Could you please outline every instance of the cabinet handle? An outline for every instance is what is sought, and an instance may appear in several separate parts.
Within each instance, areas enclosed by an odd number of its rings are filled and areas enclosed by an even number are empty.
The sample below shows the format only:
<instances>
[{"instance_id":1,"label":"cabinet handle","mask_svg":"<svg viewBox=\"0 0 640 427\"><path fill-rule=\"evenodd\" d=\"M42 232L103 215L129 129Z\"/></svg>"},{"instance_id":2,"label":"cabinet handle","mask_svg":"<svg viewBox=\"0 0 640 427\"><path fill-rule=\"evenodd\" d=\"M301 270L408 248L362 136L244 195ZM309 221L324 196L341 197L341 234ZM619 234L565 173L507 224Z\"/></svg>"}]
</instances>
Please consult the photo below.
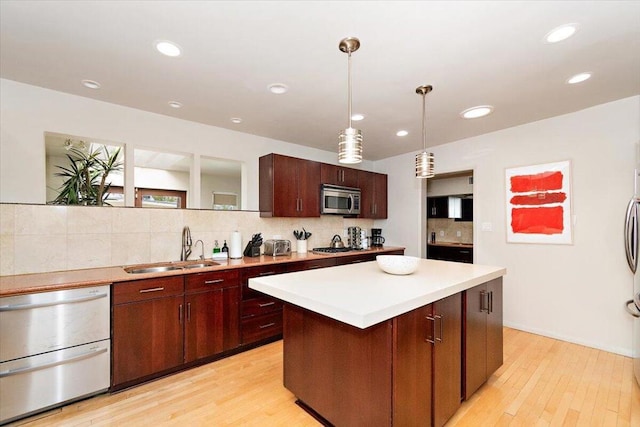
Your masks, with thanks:
<instances>
[{"instance_id":1,"label":"cabinet handle","mask_svg":"<svg viewBox=\"0 0 640 427\"><path fill-rule=\"evenodd\" d=\"M263 272L258 274L259 276L263 276L275 274L275 271L269 271L267 272Z\"/></svg>"},{"instance_id":2,"label":"cabinet handle","mask_svg":"<svg viewBox=\"0 0 640 427\"><path fill-rule=\"evenodd\" d=\"M345 178L345 171L343 170L341 170L341 180L344 184Z\"/></svg>"},{"instance_id":3,"label":"cabinet handle","mask_svg":"<svg viewBox=\"0 0 640 427\"><path fill-rule=\"evenodd\" d=\"M489 313L489 294L485 291L484 290L480 292L480 312L485 312ZM485 303L486 300L486 305Z\"/></svg>"},{"instance_id":4,"label":"cabinet handle","mask_svg":"<svg viewBox=\"0 0 640 427\"><path fill-rule=\"evenodd\" d=\"M166 288L162 287L155 287L157 288L153 288L143 289L139 290L139 293L145 293L162 291Z\"/></svg>"},{"instance_id":5,"label":"cabinet handle","mask_svg":"<svg viewBox=\"0 0 640 427\"><path fill-rule=\"evenodd\" d=\"M208 280L203 283L208 285L212 284L224 282L224 279L215 279L213 280Z\"/></svg>"},{"instance_id":6,"label":"cabinet handle","mask_svg":"<svg viewBox=\"0 0 640 427\"><path fill-rule=\"evenodd\" d=\"M489 304L488 313L492 313L493 311L493 291L490 291L489 294Z\"/></svg>"},{"instance_id":7,"label":"cabinet handle","mask_svg":"<svg viewBox=\"0 0 640 427\"><path fill-rule=\"evenodd\" d=\"M303 211L303 199L299 199L300 201L300 211Z\"/></svg>"},{"instance_id":8,"label":"cabinet handle","mask_svg":"<svg viewBox=\"0 0 640 427\"><path fill-rule=\"evenodd\" d=\"M431 316L426 316L425 318L426 320L431 322L431 335L429 335L429 329L427 326L427 333L425 339L426 342L430 343L435 345L435 339L431 339L429 338L430 336L434 338L435 338L435 318Z\"/></svg>"},{"instance_id":9,"label":"cabinet handle","mask_svg":"<svg viewBox=\"0 0 640 427\"><path fill-rule=\"evenodd\" d=\"M460 250L459 253L462 254L468 254L471 252L468 250Z\"/></svg>"},{"instance_id":10,"label":"cabinet handle","mask_svg":"<svg viewBox=\"0 0 640 427\"><path fill-rule=\"evenodd\" d=\"M262 308L270 306L275 305L275 302L272 301L272 302L265 303L259 304L259 307Z\"/></svg>"},{"instance_id":11,"label":"cabinet handle","mask_svg":"<svg viewBox=\"0 0 640 427\"><path fill-rule=\"evenodd\" d=\"M275 323L273 322L263 325L261 325L260 324L259 329L263 329L271 327L275 325Z\"/></svg>"},{"instance_id":12,"label":"cabinet handle","mask_svg":"<svg viewBox=\"0 0 640 427\"><path fill-rule=\"evenodd\" d=\"M439 320L440 321L440 325L439 329L440 337L435 336L435 340L441 342L442 344L443 340L443 326L444 320L443 316L439 315L435 315L434 318L435 318L434 323L434 336L435 334L435 326L436 320Z\"/></svg>"},{"instance_id":13,"label":"cabinet handle","mask_svg":"<svg viewBox=\"0 0 640 427\"><path fill-rule=\"evenodd\" d=\"M180 324L183 324L183 306L181 303L179 306L179 320Z\"/></svg>"},{"instance_id":14,"label":"cabinet handle","mask_svg":"<svg viewBox=\"0 0 640 427\"><path fill-rule=\"evenodd\" d=\"M191 321L191 302L187 303L187 321Z\"/></svg>"}]
</instances>

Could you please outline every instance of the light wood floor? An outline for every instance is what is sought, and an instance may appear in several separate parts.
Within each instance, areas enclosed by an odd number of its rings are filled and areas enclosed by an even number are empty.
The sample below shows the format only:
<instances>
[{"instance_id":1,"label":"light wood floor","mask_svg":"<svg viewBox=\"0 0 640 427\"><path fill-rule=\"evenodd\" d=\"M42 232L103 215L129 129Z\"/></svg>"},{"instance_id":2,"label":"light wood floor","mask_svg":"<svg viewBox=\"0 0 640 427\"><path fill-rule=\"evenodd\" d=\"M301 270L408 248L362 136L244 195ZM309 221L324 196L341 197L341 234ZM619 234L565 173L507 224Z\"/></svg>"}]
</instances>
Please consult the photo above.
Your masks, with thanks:
<instances>
[{"instance_id":1,"label":"light wood floor","mask_svg":"<svg viewBox=\"0 0 640 427\"><path fill-rule=\"evenodd\" d=\"M469 401L465 402L447 426L543 426L550 425L573 426L640 426L640 389L634 383L630 358L511 329L505 328L505 363ZM281 341L116 394L98 396L45 414L39 418L26 421L25 426L146 426L180 425L185 426L319 426L316 422L294 403L294 398L282 385L282 345Z\"/></svg>"}]
</instances>

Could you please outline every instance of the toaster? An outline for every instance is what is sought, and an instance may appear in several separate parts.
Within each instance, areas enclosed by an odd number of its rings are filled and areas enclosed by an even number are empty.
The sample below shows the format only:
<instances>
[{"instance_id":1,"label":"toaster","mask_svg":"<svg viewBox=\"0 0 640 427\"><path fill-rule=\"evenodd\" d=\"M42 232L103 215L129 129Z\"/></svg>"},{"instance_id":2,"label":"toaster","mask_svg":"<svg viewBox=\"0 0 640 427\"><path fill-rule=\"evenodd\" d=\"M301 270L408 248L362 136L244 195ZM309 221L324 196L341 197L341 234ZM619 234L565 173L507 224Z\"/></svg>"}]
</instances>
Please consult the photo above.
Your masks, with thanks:
<instances>
[{"instance_id":1,"label":"toaster","mask_svg":"<svg viewBox=\"0 0 640 427\"><path fill-rule=\"evenodd\" d=\"M264 245L264 255L278 256L283 255L291 255L291 244L290 240L276 239L271 239L269 240L265 240Z\"/></svg>"}]
</instances>

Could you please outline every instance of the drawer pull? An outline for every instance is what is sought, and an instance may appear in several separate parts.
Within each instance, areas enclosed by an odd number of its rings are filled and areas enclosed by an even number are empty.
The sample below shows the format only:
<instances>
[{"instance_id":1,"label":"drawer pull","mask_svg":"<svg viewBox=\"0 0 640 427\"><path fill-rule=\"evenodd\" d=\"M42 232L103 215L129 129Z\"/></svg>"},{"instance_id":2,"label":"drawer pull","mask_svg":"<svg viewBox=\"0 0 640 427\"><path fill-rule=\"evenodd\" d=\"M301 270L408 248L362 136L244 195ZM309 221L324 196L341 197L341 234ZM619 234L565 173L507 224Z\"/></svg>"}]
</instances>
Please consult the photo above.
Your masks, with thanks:
<instances>
[{"instance_id":1,"label":"drawer pull","mask_svg":"<svg viewBox=\"0 0 640 427\"><path fill-rule=\"evenodd\" d=\"M260 329L265 329L270 327L275 326L276 323L272 322L264 325L260 325L259 328Z\"/></svg>"},{"instance_id":2,"label":"drawer pull","mask_svg":"<svg viewBox=\"0 0 640 427\"><path fill-rule=\"evenodd\" d=\"M204 283L208 285L210 284L214 284L224 282L224 279L216 279L214 280L208 280L204 282Z\"/></svg>"},{"instance_id":3,"label":"drawer pull","mask_svg":"<svg viewBox=\"0 0 640 427\"><path fill-rule=\"evenodd\" d=\"M263 276L276 274L275 273L275 271L267 271L269 272L265 272L259 273L259 276Z\"/></svg>"},{"instance_id":4,"label":"drawer pull","mask_svg":"<svg viewBox=\"0 0 640 427\"><path fill-rule=\"evenodd\" d=\"M166 288L163 287L158 287L154 288L142 289L138 292L141 293L145 293L162 291Z\"/></svg>"},{"instance_id":5,"label":"drawer pull","mask_svg":"<svg viewBox=\"0 0 640 427\"><path fill-rule=\"evenodd\" d=\"M460 250L459 253L462 254L468 254L471 252L468 250Z\"/></svg>"},{"instance_id":6,"label":"drawer pull","mask_svg":"<svg viewBox=\"0 0 640 427\"><path fill-rule=\"evenodd\" d=\"M275 305L275 302L272 301L272 302L265 303L259 304L259 307L262 308L270 306Z\"/></svg>"}]
</instances>

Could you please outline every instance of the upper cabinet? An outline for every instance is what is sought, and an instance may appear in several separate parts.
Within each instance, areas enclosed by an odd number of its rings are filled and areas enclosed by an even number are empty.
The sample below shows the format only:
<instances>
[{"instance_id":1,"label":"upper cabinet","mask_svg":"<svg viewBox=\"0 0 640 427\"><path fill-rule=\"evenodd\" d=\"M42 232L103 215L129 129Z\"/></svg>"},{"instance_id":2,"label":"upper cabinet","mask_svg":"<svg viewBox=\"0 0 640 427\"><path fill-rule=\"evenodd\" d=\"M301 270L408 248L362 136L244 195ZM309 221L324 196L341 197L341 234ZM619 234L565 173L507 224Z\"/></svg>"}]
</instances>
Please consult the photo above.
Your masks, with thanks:
<instances>
[{"instance_id":1,"label":"upper cabinet","mask_svg":"<svg viewBox=\"0 0 640 427\"><path fill-rule=\"evenodd\" d=\"M448 218L448 196L441 196L439 197L429 197L427 203L428 207L427 212L427 218Z\"/></svg>"},{"instance_id":2,"label":"upper cabinet","mask_svg":"<svg viewBox=\"0 0 640 427\"><path fill-rule=\"evenodd\" d=\"M259 200L260 216L265 217L320 217L320 163L276 154L269 154L259 158Z\"/></svg>"},{"instance_id":3,"label":"upper cabinet","mask_svg":"<svg viewBox=\"0 0 640 427\"><path fill-rule=\"evenodd\" d=\"M387 219L387 175L371 172L358 170L358 186L361 190L361 209L360 218L383 219Z\"/></svg>"},{"instance_id":4,"label":"upper cabinet","mask_svg":"<svg viewBox=\"0 0 640 427\"><path fill-rule=\"evenodd\" d=\"M358 170L356 169L329 164L323 163L321 165L321 184L330 184L356 188L358 185Z\"/></svg>"},{"instance_id":5,"label":"upper cabinet","mask_svg":"<svg viewBox=\"0 0 640 427\"><path fill-rule=\"evenodd\" d=\"M387 219L387 175L286 156L272 153L259 158L259 208L261 217L320 217L320 190L321 184L328 184L359 188L361 192L361 212L358 218Z\"/></svg>"}]
</instances>

